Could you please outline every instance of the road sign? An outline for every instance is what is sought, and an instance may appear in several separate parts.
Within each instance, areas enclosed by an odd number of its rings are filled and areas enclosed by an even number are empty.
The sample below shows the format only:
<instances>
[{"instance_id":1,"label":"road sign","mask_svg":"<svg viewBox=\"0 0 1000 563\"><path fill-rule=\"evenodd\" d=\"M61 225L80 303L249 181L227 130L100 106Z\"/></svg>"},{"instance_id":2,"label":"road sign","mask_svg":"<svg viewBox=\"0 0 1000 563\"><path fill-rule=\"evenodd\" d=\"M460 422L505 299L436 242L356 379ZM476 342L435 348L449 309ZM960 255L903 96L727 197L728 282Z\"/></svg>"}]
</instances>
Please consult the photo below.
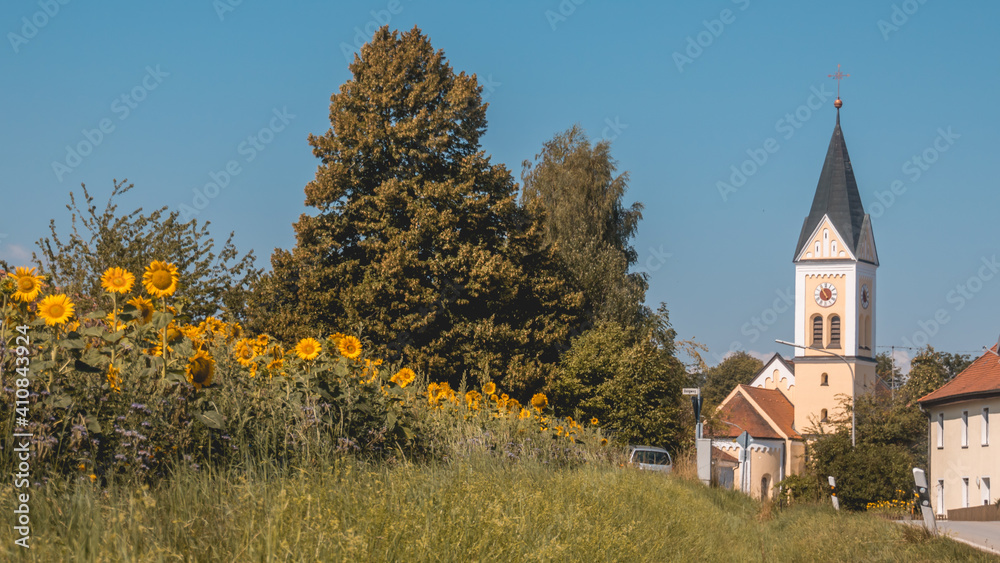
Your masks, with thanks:
<instances>
[{"instance_id":1,"label":"road sign","mask_svg":"<svg viewBox=\"0 0 1000 563\"><path fill-rule=\"evenodd\" d=\"M754 439L745 431L741 433L737 439L737 443L745 450L753 443Z\"/></svg>"},{"instance_id":2,"label":"road sign","mask_svg":"<svg viewBox=\"0 0 1000 563\"><path fill-rule=\"evenodd\" d=\"M830 489L831 501L834 508L839 511L839 500L837 496L836 482L834 476L828 476L828 481Z\"/></svg>"},{"instance_id":3,"label":"road sign","mask_svg":"<svg viewBox=\"0 0 1000 563\"><path fill-rule=\"evenodd\" d=\"M693 395L697 396L700 395L700 388L683 388L682 390L682 394L685 395Z\"/></svg>"}]
</instances>

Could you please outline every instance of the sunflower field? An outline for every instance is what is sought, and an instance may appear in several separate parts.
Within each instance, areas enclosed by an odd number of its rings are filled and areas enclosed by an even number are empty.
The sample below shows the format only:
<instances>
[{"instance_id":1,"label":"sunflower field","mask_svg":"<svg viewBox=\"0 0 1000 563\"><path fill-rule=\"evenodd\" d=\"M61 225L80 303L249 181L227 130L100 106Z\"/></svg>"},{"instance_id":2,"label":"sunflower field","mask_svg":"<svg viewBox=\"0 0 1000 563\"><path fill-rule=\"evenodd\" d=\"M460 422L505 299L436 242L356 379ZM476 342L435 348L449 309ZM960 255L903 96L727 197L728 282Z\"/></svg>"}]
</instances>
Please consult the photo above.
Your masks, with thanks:
<instances>
[{"instance_id":1,"label":"sunflower field","mask_svg":"<svg viewBox=\"0 0 1000 563\"><path fill-rule=\"evenodd\" d=\"M102 483L121 478L151 482L169 475L174 468L238 467L263 461L289 466L307 466L341 455L392 462L427 459L448 459L482 451L511 462L526 458L571 465L612 454L595 418L584 422L553 416L547 397L539 392L523 405L489 380L453 387L370 355L358 335L337 333L282 343L267 334L247 334L239 324L211 318L183 323L181 305L170 301L179 284L175 265L155 260L140 273L112 267L101 276L103 308L81 311L73 297L59 292L31 267L3 273L0 363L3 403L12 406L0 420L0 448L11 451L14 433L31 436L32 478L37 486L53 479L71 478ZM14 456L2 455L0 463L7 472Z\"/></svg>"}]
</instances>

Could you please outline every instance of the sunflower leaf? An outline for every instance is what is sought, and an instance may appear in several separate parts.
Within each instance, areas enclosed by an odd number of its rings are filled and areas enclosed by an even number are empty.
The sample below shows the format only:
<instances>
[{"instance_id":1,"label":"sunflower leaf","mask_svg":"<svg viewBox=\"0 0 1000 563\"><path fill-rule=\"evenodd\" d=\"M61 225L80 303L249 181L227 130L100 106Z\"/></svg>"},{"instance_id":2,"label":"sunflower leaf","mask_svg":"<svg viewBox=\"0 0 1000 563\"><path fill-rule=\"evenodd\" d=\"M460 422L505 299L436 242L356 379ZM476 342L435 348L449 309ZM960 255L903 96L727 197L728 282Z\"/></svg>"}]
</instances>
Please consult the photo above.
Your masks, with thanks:
<instances>
[{"instance_id":1,"label":"sunflower leaf","mask_svg":"<svg viewBox=\"0 0 1000 563\"><path fill-rule=\"evenodd\" d=\"M101 336L105 342L114 343L121 340L124 336L124 331L119 331L114 333L106 332L103 334Z\"/></svg>"},{"instance_id":2,"label":"sunflower leaf","mask_svg":"<svg viewBox=\"0 0 1000 563\"><path fill-rule=\"evenodd\" d=\"M152 325L154 329L159 330L167 326L174 317L173 313L165 312L154 312L152 316Z\"/></svg>"},{"instance_id":3,"label":"sunflower leaf","mask_svg":"<svg viewBox=\"0 0 1000 563\"><path fill-rule=\"evenodd\" d=\"M102 428L96 417L90 416L89 415L85 417L87 430L91 433L99 434L102 432Z\"/></svg>"},{"instance_id":4,"label":"sunflower leaf","mask_svg":"<svg viewBox=\"0 0 1000 563\"><path fill-rule=\"evenodd\" d=\"M207 411L203 413L194 413L194 417L200 422L206 426L213 429L222 429L224 426L224 420L221 414L215 411Z\"/></svg>"},{"instance_id":5,"label":"sunflower leaf","mask_svg":"<svg viewBox=\"0 0 1000 563\"><path fill-rule=\"evenodd\" d=\"M88 314L83 317L85 319L101 319L107 316L107 312L100 310L96 310Z\"/></svg>"},{"instance_id":6,"label":"sunflower leaf","mask_svg":"<svg viewBox=\"0 0 1000 563\"><path fill-rule=\"evenodd\" d=\"M61 348L69 350L80 349L84 349L86 346L86 342L83 338L75 337L73 338L68 338L58 341L58 344Z\"/></svg>"},{"instance_id":7,"label":"sunflower leaf","mask_svg":"<svg viewBox=\"0 0 1000 563\"><path fill-rule=\"evenodd\" d=\"M81 360L75 360L74 369L77 371L88 373L101 373L104 371L97 367L91 365Z\"/></svg>"}]
</instances>

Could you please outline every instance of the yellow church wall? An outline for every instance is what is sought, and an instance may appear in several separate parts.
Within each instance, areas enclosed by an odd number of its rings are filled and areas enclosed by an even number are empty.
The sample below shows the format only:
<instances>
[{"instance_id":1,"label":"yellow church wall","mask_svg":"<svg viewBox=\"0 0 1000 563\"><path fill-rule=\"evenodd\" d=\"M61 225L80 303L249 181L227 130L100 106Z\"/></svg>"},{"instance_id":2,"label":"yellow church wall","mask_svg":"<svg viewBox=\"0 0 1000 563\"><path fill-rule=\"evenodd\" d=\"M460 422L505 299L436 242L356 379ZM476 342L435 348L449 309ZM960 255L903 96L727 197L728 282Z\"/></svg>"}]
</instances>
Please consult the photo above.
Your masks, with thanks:
<instances>
[{"instance_id":1,"label":"yellow church wall","mask_svg":"<svg viewBox=\"0 0 1000 563\"><path fill-rule=\"evenodd\" d=\"M853 259L849 249L843 242L836 230L828 218L824 220L817 229L810 243L806 246L805 251L799 259L803 260Z\"/></svg>"},{"instance_id":2,"label":"yellow church wall","mask_svg":"<svg viewBox=\"0 0 1000 563\"><path fill-rule=\"evenodd\" d=\"M808 363L804 361L797 362L795 368L796 385L790 388L787 393L795 408L794 428L801 434L811 434L814 430L833 431L835 420L846 415L840 402L843 396L852 397L852 376L847 364L837 358L830 362ZM875 364L868 362L851 361L857 383L857 396L875 390ZM827 421L823 422L823 410L826 410ZM823 384L823 374L826 374L826 385Z\"/></svg>"},{"instance_id":3,"label":"yellow church wall","mask_svg":"<svg viewBox=\"0 0 1000 563\"><path fill-rule=\"evenodd\" d=\"M750 447L750 457L749 494L755 498L761 498L762 480L766 475L768 479L768 497L773 497L775 491L774 487L781 479L780 467L781 463L781 451L779 447L772 447L763 451ZM741 479L744 473L738 465L734 472L734 490L743 490ZM734 454L738 457L738 453Z\"/></svg>"},{"instance_id":4,"label":"yellow church wall","mask_svg":"<svg viewBox=\"0 0 1000 563\"><path fill-rule=\"evenodd\" d=\"M845 316L847 296L846 286L847 282L846 276L842 274L804 274L804 295L797 297L804 300L805 306L805 333L807 345L829 348L831 352L843 354L846 340L847 320ZM828 283L834 286L837 294L836 301L830 306L824 307L817 303L815 297L816 289L823 283ZM831 347L831 318L837 315L840 319L840 346ZM823 319L823 334L822 343L813 342L813 319L818 315ZM821 352L809 349L799 352L807 356L829 356Z\"/></svg>"}]
</instances>

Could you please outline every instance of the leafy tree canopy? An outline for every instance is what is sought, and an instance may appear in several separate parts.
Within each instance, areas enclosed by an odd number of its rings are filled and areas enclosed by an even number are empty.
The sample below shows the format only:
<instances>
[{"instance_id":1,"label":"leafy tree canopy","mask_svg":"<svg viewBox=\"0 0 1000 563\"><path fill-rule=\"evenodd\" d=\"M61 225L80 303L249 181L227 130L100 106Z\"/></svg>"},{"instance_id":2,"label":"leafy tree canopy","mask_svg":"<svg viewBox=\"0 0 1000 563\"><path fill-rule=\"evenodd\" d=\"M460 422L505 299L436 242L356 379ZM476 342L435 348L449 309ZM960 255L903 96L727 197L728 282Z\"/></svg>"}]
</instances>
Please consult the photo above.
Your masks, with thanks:
<instances>
[{"instance_id":1,"label":"leafy tree canopy","mask_svg":"<svg viewBox=\"0 0 1000 563\"><path fill-rule=\"evenodd\" d=\"M622 199L627 189L628 173L616 174L617 162L611 157L609 140L592 145L581 128L575 125L545 143L535 162L524 160L522 175L523 186L522 203L543 226L544 242L552 247L583 289L587 299L588 317L591 322L614 322L625 326L636 324L650 312L643 305L647 282L644 274L627 272L636 261L637 255L630 242L642 217L640 202L625 208Z\"/></svg>"},{"instance_id":2,"label":"leafy tree canopy","mask_svg":"<svg viewBox=\"0 0 1000 563\"><path fill-rule=\"evenodd\" d=\"M145 214L141 208L126 214L119 214L115 199L129 192L134 185L115 180L111 194L103 211L99 211L86 187L82 186L84 208L80 207L74 194L70 191L70 203L66 206L72 213L72 228L68 236L60 236L54 220L50 221L51 236L38 240L41 256L33 253L33 260L61 291L77 295L79 299L96 301L104 292L100 285L100 278L107 268L120 267L134 273L138 284L146 267L155 259L174 263L178 267L179 285L172 302L182 309L182 320L199 319L221 313L230 320L242 321L251 284L261 271L254 267L254 255L252 251L240 257L233 243L233 232L218 252L208 230L209 222L199 225L196 220L181 222L177 211L167 213L167 206Z\"/></svg>"},{"instance_id":3,"label":"leafy tree canopy","mask_svg":"<svg viewBox=\"0 0 1000 563\"><path fill-rule=\"evenodd\" d=\"M541 234L518 205L514 181L506 167L492 164L479 147L486 126L485 107L475 75L457 73L418 28L400 34L383 26L349 66L353 76L331 97L329 132L308 137L315 156L322 160L315 177L305 188L306 201L317 213L302 215L295 225L297 244L291 252L279 251L272 256L273 274L264 279L253 310L256 325L290 339L320 330L348 330L358 326L390 358L401 357L433 378L458 382L467 371L502 382L512 391L539 387L579 318L583 297L567 280L551 253L541 247Z\"/></svg>"},{"instance_id":4,"label":"leafy tree canopy","mask_svg":"<svg viewBox=\"0 0 1000 563\"><path fill-rule=\"evenodd\" d=\"M738 384L750 384L755 375L763 368L763 362L743 351L739 351L730 355L717 365L707 369L705 373L705 383L702 392L706 406L720 404Z\"/></svg>"}]
</instances>

